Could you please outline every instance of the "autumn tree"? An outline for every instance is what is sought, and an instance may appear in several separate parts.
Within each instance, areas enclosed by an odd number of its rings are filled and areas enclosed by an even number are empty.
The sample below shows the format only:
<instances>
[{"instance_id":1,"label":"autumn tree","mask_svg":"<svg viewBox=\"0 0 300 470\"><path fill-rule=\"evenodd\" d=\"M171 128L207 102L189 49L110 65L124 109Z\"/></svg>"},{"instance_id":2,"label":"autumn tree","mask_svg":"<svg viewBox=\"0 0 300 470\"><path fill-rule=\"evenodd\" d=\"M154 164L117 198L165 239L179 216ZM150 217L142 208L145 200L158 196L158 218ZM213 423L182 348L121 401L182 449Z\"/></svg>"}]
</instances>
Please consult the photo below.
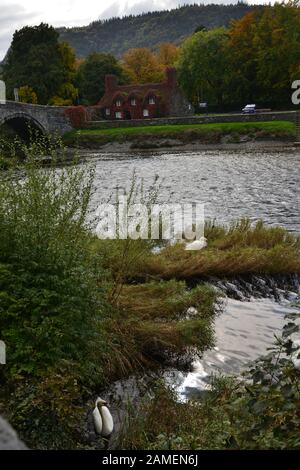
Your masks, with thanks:
<instances>
[{"instance_id":1,"label":"autumn tree","mask_svg":"<svg viewBox=\"0 0 300 470\"><path fill-rule=\"evenodd\" d=\"M226 46L227 52L229 75L228 79L231 97L231 101L239 103L244 101L249 103L255 101L257 94L257 84L256 80L257 74L257 59L255 50L253 48L253 44L256 33L256 28L257 12L252 12L245 15L241 20L232 22L232 26L228 32L228 41Z\"/></svg>"},{"instance_id":2,"label":"autumn tree","mask_svg":"<svg viewBox=\"0 0 300 470\"><path fill-rule=\"evenodd\" d=\"M164 68L170 67L175 65L179 57L179 53L180 51L178 47L174 44L170 43L162 43L159 48L158 55L158 60L160 65Z\"/></svg>"},{"instance_id":3,"label":"autumn tree","mask_svg":"<svg viewBox=\"0 0 300 470\"><path fill-rule=\"evenodd\" d=\"M292 76L294 71L299 67L300 61L300 11L295 2L290 2L286 4L275 4L273 8L267 7L264 11L257 25L257 32L253 42L253 46L257 55L257 82L259 87L259 91L264 100L268 102L286 102L290 100Z\"/></svg>"},{"instance_id":4,"label":"autumn tree","mask_svg":"<svg viewBox=\"0 0 300 470\"><path fill-rule=\"evenodd\" d=\"M122 66L125 74L128 78L131 83L136 84L140 84L152 82L159 82L163 79L164 75L164 70L159 61L156 55L147 48L139 48L135 49L131 49L124 54L122 61Z\"/></svg>"},{"instance_id":5,"label":"autumn tree","mask_svg":"<svg viewBox=\"0 0 300 470\"><path fill-rule=\"evenodd\" d=\"M19 98L20 102L26 103L37 104L38 100L37 101L37 96L35 92L31 87L27 86L22 86L24 87L20 87L19 92Z\"/></svg>"},{"instance_id":6,"label":"autumn tree","mask_svg":"<svg viewBox=\"0 0 300 470\"><path fill-rule=\"evenodd\" d=\"M227 46L228 54L228 65L231 70L230 85L232 92L232 98L237 101L271 103L282 105L290 102L291 84L299 69L300 61L300 11L297 2L291 1L285 4L279 2L273 6L267 6L260 10L246 15L240 20L233 22L228 34L229 38Z\"/></svg>"}]
</instances>

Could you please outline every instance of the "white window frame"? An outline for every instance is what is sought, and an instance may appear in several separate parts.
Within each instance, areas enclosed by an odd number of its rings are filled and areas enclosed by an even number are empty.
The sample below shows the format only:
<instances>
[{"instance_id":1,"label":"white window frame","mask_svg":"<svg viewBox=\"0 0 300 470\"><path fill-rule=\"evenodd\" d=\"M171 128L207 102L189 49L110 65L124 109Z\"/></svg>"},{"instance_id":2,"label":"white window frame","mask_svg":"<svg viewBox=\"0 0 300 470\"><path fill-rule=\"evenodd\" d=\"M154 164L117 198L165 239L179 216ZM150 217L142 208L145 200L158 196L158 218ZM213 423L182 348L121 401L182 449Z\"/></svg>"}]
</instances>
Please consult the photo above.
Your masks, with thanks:
<instances>
[{"instance_id":1,"label":"white window frame","mask_svg":"<svg viewBox=\"0 0 300 470\"><path fill-rule=\"evenodd\" d=\"M116 107L121 107L121 100L119 99L117 100L116 101Z\"/></svg>"},{"instance_id":2,"label":"white window frame","mask_svg":"<svg viewBox=\"0 0 300 470\"><path fill-rule=\"evenodd\" d=\"M149 110L145 108L144 110L143 108L143 117L149 117Z\"/></svg>"},{"instance_id":3,"label":"white window frame","mask_svg":"<svg viewBox=\"0 0 300 470\"><path fill-rule=\"evenodd\" d=\"M116 119L122 119L122 115L121 111L116 111L115 114Z\"/></svg>"},{"instance_id":4,"label":"white window frame","mask_svg":"<svg viewBox=\"0 0 300 470\"><path fill-rule=\"evenodd\" d=\"M106 108L105 112L106 116L110 116L111 113L110 108Z\"/></svg>"},{"instance_id":5,"label":"white window frame","mask_svg":"<svg viewBox=\"0 0 300 470\"><path fill-rule=\"evenodd\" d=\"M136 98L132 97L134 98L131 98L130 102L131 106L136 106Z\"/></svg>"},{"instance_id":6,"label":"white window frame","mask_svg":"<svg viewBox=\"0 0 300 470\"><path fill-rule=\"evenodd\" d=\"M150 96L148 100L149 104L152 105L156 103L155 98L154 96Z\"/></svg>"}]
</instances>

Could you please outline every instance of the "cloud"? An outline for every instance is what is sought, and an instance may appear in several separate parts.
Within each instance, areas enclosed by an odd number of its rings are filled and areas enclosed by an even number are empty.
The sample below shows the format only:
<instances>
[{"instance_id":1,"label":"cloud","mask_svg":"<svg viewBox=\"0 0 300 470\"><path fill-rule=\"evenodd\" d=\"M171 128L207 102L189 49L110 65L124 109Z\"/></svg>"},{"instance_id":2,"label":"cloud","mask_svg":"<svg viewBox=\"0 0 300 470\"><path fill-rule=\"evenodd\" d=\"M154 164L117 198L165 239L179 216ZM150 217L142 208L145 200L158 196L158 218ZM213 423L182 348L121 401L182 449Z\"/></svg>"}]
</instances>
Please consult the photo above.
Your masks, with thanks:
<instances>
[{"instance_id":1,"label":"cloud","mask_svg":"<svg viewBox=\"0 0 300 470\"><path fill-rule=\"evenodd\" d=\"M1 6L0 27L0 59L4 56L8 48L15 30L25 25L36 17L37 13L33 12L27 12L22 4L9 4Z\"/></svg>"},{"instance_id":2,"label":"cloud","mask_svg":"<svg viewBox=\"0 0 300 470\"><path fill-rule=\"evenodd\" d=\"M100 15L100 19L108 19L114 17L129 15L135 15L140 14L151 11L169 10L185 5L197 3L204 3L226 4L237 3L238 0L177 0L115 0L112 4L107 7ZM264 1L254 0L251 3L261 3Z\"/></svg>"}]
</instances>

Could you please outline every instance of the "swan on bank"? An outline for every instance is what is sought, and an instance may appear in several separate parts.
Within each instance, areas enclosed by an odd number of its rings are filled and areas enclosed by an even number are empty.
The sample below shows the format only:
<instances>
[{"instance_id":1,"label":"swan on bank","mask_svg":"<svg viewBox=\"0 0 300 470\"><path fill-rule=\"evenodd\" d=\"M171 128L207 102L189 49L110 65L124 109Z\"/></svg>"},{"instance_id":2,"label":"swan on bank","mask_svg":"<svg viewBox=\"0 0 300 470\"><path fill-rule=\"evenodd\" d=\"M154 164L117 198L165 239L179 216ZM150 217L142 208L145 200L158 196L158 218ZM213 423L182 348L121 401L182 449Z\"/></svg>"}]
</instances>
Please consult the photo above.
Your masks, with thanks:
<instances>
[{"instance_id":1,"label":"swan on bank","mask_svg":"<svg viewBox=\"0 0 300 470\"><path fill-rule=\"evenodd\" d=\"M297 347L297 350L291 355L291 359L295 368L298 370L300 370L300 339L297 339L293 341L293 346Z\"/></svg>"},{"instance_id":2,"label":"swan on bank","mask_svg":"<svg viewBox=\"0 0 300 470\"><path fill-rule=\"evenodd\" d=\"M196 240L190 243L186 244L185 249L186 250L200 250L206 247L207 245L207 239L204 237L202 237L198 240Z\"/></svg>"},{"instance_id":3,"label":"swan on bank","mask_svg":"<svg viewBox=\"0 0 300 470\"><path fill-rule=\"evenodd\" d=\"M112 434L114 425L112 416L107 406L107 402L98 397L95 403L95 407L93 411L93 417L94 425L96 433L104 437L108 437Z\"/></svg>"}]
</instances>

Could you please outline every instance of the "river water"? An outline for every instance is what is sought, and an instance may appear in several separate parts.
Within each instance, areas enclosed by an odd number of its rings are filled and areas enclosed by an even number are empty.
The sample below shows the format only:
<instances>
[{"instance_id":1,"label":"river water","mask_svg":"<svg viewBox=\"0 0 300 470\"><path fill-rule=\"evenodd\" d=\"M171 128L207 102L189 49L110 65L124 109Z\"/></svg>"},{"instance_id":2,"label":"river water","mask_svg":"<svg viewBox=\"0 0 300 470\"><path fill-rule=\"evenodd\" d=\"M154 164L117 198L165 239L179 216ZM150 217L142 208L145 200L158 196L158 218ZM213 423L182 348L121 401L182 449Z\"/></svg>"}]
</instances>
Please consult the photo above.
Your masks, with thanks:
<instances>
[{"instance_id":1,"label":"river water","mask_svg":"<svg viewBox=\"0 0 300 470\"><path fill-rule=\"evenodd\" d=\"M205 203L205 213L206 219L215 219L219 223L227 223L245 217L253 221L261 219L270 224L284 226L290 231L300 233L299 200L300 154L296 150L288 149L284 151L226 151L210 150L198 152L141 153L113 154L90 153L96 166L96 191L93 202L95 209L99 202L113 194L117 187L129 188L134 170L138 178L143 178L146 185L152 183L155 175L159 176L161 184L160 198L161 202L175 203L188 202L198 202Z\"/></svg>"},{"instance_id":2,"label":"river water","mask_svg":"<svg viewBox=\"0 0 300 470\"><path fill-rule=\"evenodd\" d=\"M106 154L94 153L89 155L96 166L95 192L93 200L94 209L121 187L129 189L134 170L138 178L143 178L146 185L152 183L155 176L159 176L161 184L160 201L169 203L196 202L205 203L205 219L215 219L217 223L227 223L246 217L253 221L263 219L267 224L284 226L291 232L300 233L299 187L300 169L300 153L291 149L278 151L224 151L210 150L198 152L139 153L115 154ZM223 313L215 322L216 346L213 350L206 352L201 359L194 363L192 372L186 373L175 371L168 371L166 375L167 382L175 385L181 397L194 396L206 387L210 374L218 372L239 374L248 362L265 353L274 340L274 334L279 332L284 322L284 314L296 310L289 306L285 299L281 304L270 299L252 299L247 302L229 299ZM296 298L297 292L290 296Z\"/></svg>"}]
</instances>

